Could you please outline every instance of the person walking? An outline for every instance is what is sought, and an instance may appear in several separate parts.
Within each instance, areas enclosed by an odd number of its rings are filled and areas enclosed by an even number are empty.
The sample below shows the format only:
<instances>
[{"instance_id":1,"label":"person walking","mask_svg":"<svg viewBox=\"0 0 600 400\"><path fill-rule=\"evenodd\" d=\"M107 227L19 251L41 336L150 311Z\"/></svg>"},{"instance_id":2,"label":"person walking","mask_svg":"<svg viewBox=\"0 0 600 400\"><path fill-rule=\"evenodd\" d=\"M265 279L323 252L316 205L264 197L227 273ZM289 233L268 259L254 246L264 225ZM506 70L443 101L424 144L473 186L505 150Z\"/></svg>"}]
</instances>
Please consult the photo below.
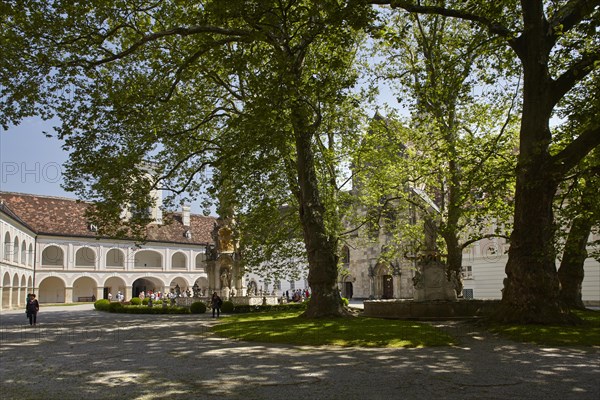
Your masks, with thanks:
<instances>
[{"instance_id":1,"label":"person walking","mask_svg":"<svg viewBox=\"0 0 600 400\"><path fill-rule=\"evenodd\" d=\"M35 294L30 294L29 296L29 300L26 307L27 314L28 320L29 318L30 325L36 325L37 321L37 314L39 310L39 303L37 299Z\"/></svg>"},{"instance_id":2,"label":"person walking","mask_svg":"<svg viewBox=\"0 0 600 400\"><path fill-rule=\"evenodd\" d=\"M212 296L211 303L212 309L212 313L213 319L215 316L215 311L216 313L217 319L220 315L220 307L221 309L222 302L221 298L218 296L216 292L214 292Z\"/></svg>"}]
</instances>

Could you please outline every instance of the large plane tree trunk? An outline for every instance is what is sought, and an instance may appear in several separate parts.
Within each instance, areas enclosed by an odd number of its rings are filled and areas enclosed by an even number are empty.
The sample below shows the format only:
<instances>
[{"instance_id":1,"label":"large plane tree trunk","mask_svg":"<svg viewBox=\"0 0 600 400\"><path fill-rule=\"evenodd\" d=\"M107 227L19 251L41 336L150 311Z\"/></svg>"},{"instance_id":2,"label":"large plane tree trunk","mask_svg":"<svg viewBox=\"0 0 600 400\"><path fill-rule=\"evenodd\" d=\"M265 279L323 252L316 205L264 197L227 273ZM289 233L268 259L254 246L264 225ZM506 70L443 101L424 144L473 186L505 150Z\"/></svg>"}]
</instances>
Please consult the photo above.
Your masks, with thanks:
<instances>
[{"instance_id":1,"label":"large plane tree trunk","mask_svg":"<svg viewBox=\"0 0 600 400\"><path fill-rule=\"evenodd\" d=\"M579 217L574 219L566 242L561 263L558 272L558 276L560 283L560 287L559 298L563 305L570 308L581 309L586 309L582 300L582 294L581 290L584 277L584 263L587 256L587 252L586 247L593 223L590 218Z\"/></svg>"},{"instance_id":2,"label":"large plane tree trunk","mask_svg":"<svg viewBox=\"0 0 600 400\"><path fill-rule=\"evenodd\" d=\"M333 233L327 233L325 225L325 210L319 191L312 145L312 135L311 128L307 123L309 115L305 105L297 104L292 111L292 117L296 143L298 186L299 214L303 230L304 240L309 266L308 282L312 291L309 305L303 316L313 318L336 316L346 316L347 312L342 305L337 286L338 269L337 238Z\"/></svg>"},{"instance_id":3,"label":"large plane tree trunk","mask_svg":"<svg viewBox=\"0 0 600 400\"><path fill-rule=\"evenodd\" d=\"M558 292L559 283L555 263L555 253L553 245L554 224L552 208L553 200L557 185L547 174L546 169L542 163L535 162L520 167L517 182L514 229L511 236L509 253L500 312L496 316L500 321L526 323L549 323L564 322L565 318L559 305Z\"/></svg>"},{"instance_id":4,"label":"large plane tree trunk","mask_svg":"<svg viewBox=\"0 0 600 400\"><path fill-rule=\"evenodd\" d=\"M553 171L554 167L548 148L552 138L549 122L554 104L551 95L551 81L547 67L548 47L545 38L541 21L526 20L529 24L528 40L520 43L521 47L517 47L523 64L524 81L523 94L523 108L520 132L520 147L517 168L514 226L510 241L509 257L506 268L501 308L496 318L503 321L525 323L550 323L563 322L565 318L559 305L558 294L559 284L555 262L556 255L553 244L554 231L555 227L552 206L558 183L558 175ZM529 17L533 18L541 10L537 10Z\"/></svg>"},{"instance_id":5,"label":"large plane tree trunk","mask_svg":"<svg viewBox=\"0 0 600 400\"><path fill-rule=\"evenodd\" d=\"M463 259L462 248L459 244L459 241L455 231L444 236L447 249L447 277L449 281L453 283L457 297L462 297L463 286L462 275L462 263Z\"/></svg>"},{"instance_id":6,"label":"large plane tree trunk","mask_svg":"<svg viewBox=\"0 0 600 400\"><path fill-rule=\"evenodd\" d=\"M450 180L448 188L447 220L445 225L441 231L441 233L446 245L447 255L447 278L453 284L457 297L462 297L463 284L462 279L462 260L463 262L462 248L459 242L459 231L458 226L462 213L460 206L461 190L461 186L460 169L456 161L457 158L454 144L455 140L448 133L447 141L451 146L453 156L449 163Z\"/></svg>"}]
</instances>

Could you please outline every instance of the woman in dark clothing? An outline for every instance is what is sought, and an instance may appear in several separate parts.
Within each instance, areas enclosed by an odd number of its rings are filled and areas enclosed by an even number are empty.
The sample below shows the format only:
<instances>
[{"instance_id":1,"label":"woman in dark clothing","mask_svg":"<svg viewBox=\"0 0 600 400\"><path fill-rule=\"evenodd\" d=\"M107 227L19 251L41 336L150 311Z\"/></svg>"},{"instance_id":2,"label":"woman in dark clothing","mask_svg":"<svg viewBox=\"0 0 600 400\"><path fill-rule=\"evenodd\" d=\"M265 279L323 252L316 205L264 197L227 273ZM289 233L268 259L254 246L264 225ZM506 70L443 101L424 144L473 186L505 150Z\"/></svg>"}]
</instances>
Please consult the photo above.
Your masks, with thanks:
<instances>
[{"instance_id":1,"label":"woman in dark clothing","mask_svg":"<svg viewBox=\"0 0 600 400\"><path fill-rule=\"evenodd\" d=\"M30 294L29 296L29 300L26 307L27 314L28 320L29 318L30 325L36 325L37 315L37 314L39 310L39 303L37 299L36 298L35 294Z\"/></svg>"}]
</instances>

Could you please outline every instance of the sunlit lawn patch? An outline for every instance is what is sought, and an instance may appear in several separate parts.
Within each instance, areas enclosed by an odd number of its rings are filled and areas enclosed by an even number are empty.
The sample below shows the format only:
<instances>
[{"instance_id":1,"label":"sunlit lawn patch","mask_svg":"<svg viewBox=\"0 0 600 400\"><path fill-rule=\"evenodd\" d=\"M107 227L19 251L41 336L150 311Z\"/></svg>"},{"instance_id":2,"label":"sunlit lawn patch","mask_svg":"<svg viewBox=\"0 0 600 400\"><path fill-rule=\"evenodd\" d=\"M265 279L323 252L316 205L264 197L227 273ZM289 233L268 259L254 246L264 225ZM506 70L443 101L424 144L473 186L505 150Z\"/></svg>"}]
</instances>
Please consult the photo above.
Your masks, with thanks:
<instances>
[{"instance_id":1,"label":"sunlit lawn patch","mask_svg":"<svg viewBox=\"0 0 600 400\"><path fill-rule=\"evenodd\" d=\"M311 320L298 317L301 312L281 312L240 315L231 316L223 319L221 323L212 328L220 336L241 340L268 343L283 343L299 345L327 345L365 347L419 347L451 345L456 343L455 339L446 333L431 326L412 321L392 320L359 317L351 318L338 318Z\"/></svg>"},{"instance_id":2,"label":"sunlit lawn patch","mask_svg":"<svg viewBox=\"0 0 600 400\"><path fill-rule=\"evenodd\" d=\"M587 311L574 311L583 320L585 324L576 326L557 326L535 325L524 325L494 324L489 326L490 330L499 334L512 340L524 342L531 342L542 345L555 346L600 346L600 311L585 310Z\"/></svg>"}]
</instances>

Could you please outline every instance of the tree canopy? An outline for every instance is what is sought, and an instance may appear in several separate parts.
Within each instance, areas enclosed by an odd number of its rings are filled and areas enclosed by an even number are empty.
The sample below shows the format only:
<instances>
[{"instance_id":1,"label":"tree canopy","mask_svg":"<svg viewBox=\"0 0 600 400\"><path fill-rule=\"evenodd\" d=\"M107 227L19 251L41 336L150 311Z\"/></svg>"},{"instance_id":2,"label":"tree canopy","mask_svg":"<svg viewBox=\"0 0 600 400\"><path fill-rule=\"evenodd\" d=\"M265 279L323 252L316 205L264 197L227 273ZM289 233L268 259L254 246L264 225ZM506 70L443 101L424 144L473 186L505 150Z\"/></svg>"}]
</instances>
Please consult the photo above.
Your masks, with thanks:
<instances>
[{"instance_id":1,"label":"tree canopy","mask_svg":"<svg viewBox=\"0 0 600 400\"><path fill-rule=\"evenodd\" d=\"M373 128L368 138L375 143L364 167L368 172L359 177L362 190L373 191L372 201L391 197L412 203L438 225L437 232L442 240L441 252L448 261L448 274L457 284L457 294L462 295L460 280L463 249L483 237L502 235L512 211L509 200L514 192L515 135L518 110L518 78L511 76L512 70L500 66L511 66L511 60L500 41L488 38L484 29L461 20L447 19L438 15L408 15L391 12L378 35L378 54L382 61L373 74L394 87L399 101L409 109L411 115L399 127L388 120L380 130ZM435 205L431 207L414 193L415 189L423 190ZM382 145L391 135L395 136L388 147ZM401 203L385 202L387 207ZM387 173L387 179L381 179Z\"/></svg>"},{"instance_id":2,"label":"tree canopy","mask_svg":"<svg viewBox=\"0 0 600 400\"><path fill-rule=\"evenodd\" d=\"M429 1L419 2L394 0L390 1L370 1L374 4L386 4L412 13L440 15L472 22L487 28L489 37L500 37L516 56L523 71L523 105L519 138L514 223L503 291L502 308L496 318L507 321L534 322L564 321L569 318L561 310L553 240L556 227L552 207L558 184L563 177L600 143L600 126L597 121L587 124L584 129L576 131L560 152L552 153L552 146L557 140L556 132L550 127L550 119L558 113L569 94L578 92L585 99L595 95L586 90L578 91L590 77L591 72L597 69L600 58L600 36L597 28L600 21L600 1L567 0L563 1L501 1L497 2L451 1Z\"/></svg>"},{"instance_id":3,"label":"tree canopy","mask_svg":"<svg viewBox=\"0 0 600 400\"><path fill-rule=\"evenodd\" d=\"M31 48L42 49L52 69L45 77L50 89L67 88L69 92L54 97L46 106L63 121L57 132L72 155L67 165L65 187L97 205L90 217L98 224L100 233L141 233L149 218L142 213L133 213L125 227L120 217L123 205L146 210L152 201L151 190L168 190L172 194L167 203L179 200L178 194L218 194L221 212L234 209L249 216L241 221L275 222L279 209L285 206L297 209L290 225L300 226L310 268L308 279L316 300L306 313L314 316L343 313L337 297L337 240L340 223L336 205L337 177L346 139L357 132L361 116L356 96L351 90L358 77L353 61L372 9L362 2L288 0L177 2L148 2L93 1L82 4L59 0L28 3L25 12L14 3L9 4L13 32L34 42ZM13 122L28 111L16 112L11 117ZM251 249L252 237L249 232L247 248Z\"/></svg>"}]
</instances>

